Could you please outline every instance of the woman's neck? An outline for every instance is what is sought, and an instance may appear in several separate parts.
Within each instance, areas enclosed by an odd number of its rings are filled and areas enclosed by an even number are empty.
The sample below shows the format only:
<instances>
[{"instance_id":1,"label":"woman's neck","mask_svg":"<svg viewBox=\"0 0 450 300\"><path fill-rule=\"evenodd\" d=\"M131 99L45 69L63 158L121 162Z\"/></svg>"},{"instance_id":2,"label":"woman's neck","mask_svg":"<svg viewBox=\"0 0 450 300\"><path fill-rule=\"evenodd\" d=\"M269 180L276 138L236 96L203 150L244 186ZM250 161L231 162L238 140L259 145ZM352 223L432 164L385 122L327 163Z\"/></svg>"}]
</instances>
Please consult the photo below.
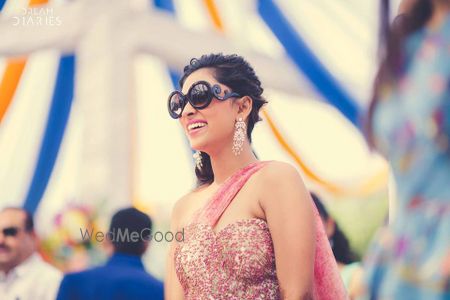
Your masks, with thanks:
<instances>
[{"instance_id":1,"label":"woman's neck","mask_svg":"<svg viewBox=\"0 0 450 300\"><path fill-rule=\"evenodd\" d=\"M254 154L249 143L245 142L243 147L243 151L237 156L235 156L230 147L224 147L219 151L209 154L210 156L212 168L214 175L214 185L219 185L232 175L238 170L252 163L258 161Z\"/></svg>"}]
</instances>

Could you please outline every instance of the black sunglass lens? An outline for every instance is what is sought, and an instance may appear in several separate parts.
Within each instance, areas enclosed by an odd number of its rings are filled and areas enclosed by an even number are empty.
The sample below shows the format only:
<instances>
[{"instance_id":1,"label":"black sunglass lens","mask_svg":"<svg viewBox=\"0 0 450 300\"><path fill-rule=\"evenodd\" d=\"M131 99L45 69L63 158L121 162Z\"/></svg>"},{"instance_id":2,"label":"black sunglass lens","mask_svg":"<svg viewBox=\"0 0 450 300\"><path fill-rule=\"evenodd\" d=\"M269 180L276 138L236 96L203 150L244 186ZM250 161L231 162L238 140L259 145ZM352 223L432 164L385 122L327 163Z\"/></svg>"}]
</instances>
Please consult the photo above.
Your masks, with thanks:
<instances>
[{"instance_id":1,"label":"black sunglass lens","mask_svg":"<svg viewBox=\"0 0 450 300\"><path fill-rule=\"evenodd\" d=\"M8 236L12 237L16 236L18 232L18 228L10 227L12 228L7 228L3 229L3 232L4 236Z\"/></svg>"},{"instance_id":2,"label":"black sunglass lens","mask_svg":"<svg viewBox=\"0 0 450 300\"><path fill-rule=\"evenodd\" d=\"M169 103L169 110L172 116L180 116L182 112L183 108L183 101L180 95L176 93L171 96Z\"/></svg>"},{"instance_id":3,"label":"black sunglass lens","mask_svg":"<svg viewBox=\"0 0 450 300\"><path fill-rule=\"evenodd\" d=\"M206 84L202 83L197 84L191 88L189 96L191 103L194 107L202 107L208 104L212 96L209 88Z\"/></svg>"}]
</instances>

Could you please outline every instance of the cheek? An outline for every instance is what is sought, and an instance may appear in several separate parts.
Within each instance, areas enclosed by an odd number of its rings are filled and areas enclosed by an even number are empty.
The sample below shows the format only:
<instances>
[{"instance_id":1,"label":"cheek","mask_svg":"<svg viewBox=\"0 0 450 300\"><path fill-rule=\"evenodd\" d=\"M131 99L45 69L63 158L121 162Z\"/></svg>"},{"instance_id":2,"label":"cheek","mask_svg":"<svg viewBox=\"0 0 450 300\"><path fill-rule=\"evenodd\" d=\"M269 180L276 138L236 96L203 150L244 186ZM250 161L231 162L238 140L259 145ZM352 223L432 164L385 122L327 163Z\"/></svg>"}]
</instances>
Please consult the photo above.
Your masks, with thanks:
<instances>
[{"instance_id":1,"label":"cheek","mask_svg":"<svg viewBox=\"0 0 450 300\"><path fill-rule=\"evenodd\" d=\"M7 257L8 256L13 255L18 252L18 247L19 249L20 245L17 241L10 239L6 239L4 240L4 244L9 250L10 251L6 252Z\"/></svg>"},{"instance_id":2,"label":"cheek","mask_svg":"<svg viewBox=\"0 0 450 300\"><path fill-rule=\"evenodd\" d=\"M234 132L234 119L232 111L228 109L224 108L225 109L218 109L213 112L207 116L207 119L211 130L218 134L220 133L222 135L227 135L233 132ZM206 118L206 113L205 116Z\"/></svg>"},{"instance_id":3,"label":"cheek","mask_svg":"<svg viewBox=\"0 0 450 300\"><path fill-rule=\"evenodd\" d=\"M224 102L216 100L213 100L213 101L209 107L205 109L205 113L207 113L209 118L213 119L218 120L222 123L234 124L235 114L233 107L230 103L232 102L228 101L224 101Z\"/></svg>"},{"instance_id":4,"label":"cheek","mask_svg":"<svg viewBox=\"0 0 450 300\"><path fill-rule=\"evenodd\" d=\"M11 240L7 242L7 245L12 249L18 249L22 244L23 246L23 242L20 242L20 241L16 239L17 240Z\"/></svg>"},{"instance_id":5,"label":"cheek","mask_svg":"<svg viewBox=\"0 0 450 300\"><path fill-rule=\"evenodd\" d=\"M21 249L29 247L30 243L28 238L24 237L22 237L18 239L13 240L11 244L12 248L17 249Z\"/></svg>"},{"instance_id":6,"label":"cheek","mask_svg":"<svg viewBox=\"0 0 450 300\"><path fill-rule=\"evenodd\" d=\"M220 132L221 135L226 136L227 136L233 133L234 131L234 126L232 122L228 119L224 118L222 118L215 124L214 129L215 129Z\"/></svg>"}]
</instances>

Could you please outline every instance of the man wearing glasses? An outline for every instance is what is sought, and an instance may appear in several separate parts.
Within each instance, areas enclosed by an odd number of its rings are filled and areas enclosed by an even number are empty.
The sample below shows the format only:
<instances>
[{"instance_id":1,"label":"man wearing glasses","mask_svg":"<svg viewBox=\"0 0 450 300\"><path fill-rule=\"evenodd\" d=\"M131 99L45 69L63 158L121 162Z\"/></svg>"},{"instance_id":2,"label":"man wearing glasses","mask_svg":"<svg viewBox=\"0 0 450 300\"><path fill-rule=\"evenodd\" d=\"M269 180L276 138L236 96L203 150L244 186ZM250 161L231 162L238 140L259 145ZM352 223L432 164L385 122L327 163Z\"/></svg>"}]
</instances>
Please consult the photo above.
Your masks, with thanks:
<instances>
[{"instance_id":1,"label":"man wearing glasses","mask_svg":"<svg viewBox=\"0 0 450 300\"><path fill-rule=\"evenodd\" d=\"M19 208L6 208L0 211L0 299L5 300L40 300L55 299L56 295L62 276L61 272L50 265L44 262L36 251L37 247L37 238L34 228L32 216L27 212Z\"/></svg>"}]
</instances>

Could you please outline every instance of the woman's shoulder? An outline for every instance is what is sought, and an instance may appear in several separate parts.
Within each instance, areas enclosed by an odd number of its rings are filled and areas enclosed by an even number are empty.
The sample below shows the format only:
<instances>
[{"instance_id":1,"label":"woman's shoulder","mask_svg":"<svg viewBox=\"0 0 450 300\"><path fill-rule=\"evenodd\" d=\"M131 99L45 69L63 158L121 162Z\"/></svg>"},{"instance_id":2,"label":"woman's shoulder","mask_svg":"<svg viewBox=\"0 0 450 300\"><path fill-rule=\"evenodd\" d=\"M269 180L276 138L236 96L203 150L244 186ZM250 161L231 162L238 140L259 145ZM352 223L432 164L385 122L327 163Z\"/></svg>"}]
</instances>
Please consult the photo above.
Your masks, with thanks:
<instances>
[{"instance_id":1,"label":"woman's shoulder","mask_svg":"<svg viewBox=\"0 0 450 300\"><path fill-rule=\"evenodd\" d=\"M197 201L194 201L198 198L198 194L202 192L208 186L204 185L203 186L197 187L191 191L190 191L177 200L174 205L172 211L172 219L175 220L182 222L190 212L192 212L194 206Z\"/></svg>"},{"instance_id":2,"label":"woman's shoulder","mask_svg":"<svg viewBox=\"0 0 450 300\"><path fill-rule=\"evenodd\" d=\"M307 217L310 221L313 214L311 201L308 189L305 185L299 172L296 167L286 162L272 161L265 166L262 170L260 179L258 183L258 197L259 203L267 218L269 214L275 215L281 218L286 217L290 218Z\"/></svg>"},{"instance_id":3,"label":"woman's shoulder","mask_svg":"<svg viewBox=\"0 0 450 300\"><path fill-rule=\"evenodd\" d=\"M267 161L265 166L261 170L261 178L265 181L267 180L276 182L284 180L288 178L301 178L300 174L296 168L291 164L286 162L278 161L272 160L274 161Z\"/></svg>"},{"instance_id":4,"label":"woman's shoulder","mask_svg":"<svg viewBox=\"0 0 450 300\"><path fill-rule=\"evenodd\" d=\"M255 175L255 180L256 190L257 190L264 195L269 195L273 193L280 188L289 188L293 186L297 186L303 185L303 182L299 172L292 164L286 162L278 161L272 160L274 161L266 161L265 166L258 171Z\"/></svg>"}]
</instances>

